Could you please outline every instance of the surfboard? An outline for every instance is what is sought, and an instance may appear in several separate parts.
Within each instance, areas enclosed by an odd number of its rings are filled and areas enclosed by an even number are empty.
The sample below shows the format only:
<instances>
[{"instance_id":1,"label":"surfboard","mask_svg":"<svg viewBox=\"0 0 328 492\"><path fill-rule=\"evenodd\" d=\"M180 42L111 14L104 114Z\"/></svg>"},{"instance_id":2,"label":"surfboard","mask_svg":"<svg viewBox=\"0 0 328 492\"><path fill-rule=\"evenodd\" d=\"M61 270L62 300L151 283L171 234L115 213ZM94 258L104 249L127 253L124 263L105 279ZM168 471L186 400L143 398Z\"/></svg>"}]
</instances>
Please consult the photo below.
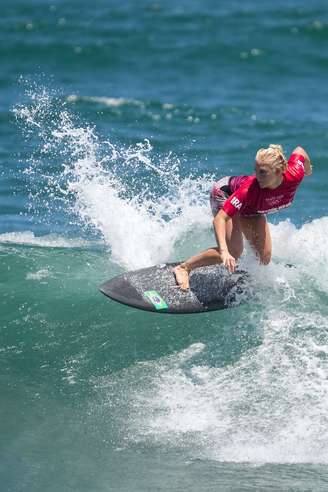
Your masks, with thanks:
<instances>
[{"instance_id":1,"label":"surfboard","mask_svg":"<svg viewBox=\"0 0 328 492\"><path fill-rule=\"evenodd\" d=\"M115 277L101 285L99 289L104 295L120 303L136 308L157 313L180 314L198 313L229 308L237 305L245 299L245 294L247 290L248 276L247 272L240 270L230 274L225 267L216 265L195 269L190 274L190 289L185 292L177 286L173 270L177 263L167 263L124 273Z\"/></svg>"}]
</instances>

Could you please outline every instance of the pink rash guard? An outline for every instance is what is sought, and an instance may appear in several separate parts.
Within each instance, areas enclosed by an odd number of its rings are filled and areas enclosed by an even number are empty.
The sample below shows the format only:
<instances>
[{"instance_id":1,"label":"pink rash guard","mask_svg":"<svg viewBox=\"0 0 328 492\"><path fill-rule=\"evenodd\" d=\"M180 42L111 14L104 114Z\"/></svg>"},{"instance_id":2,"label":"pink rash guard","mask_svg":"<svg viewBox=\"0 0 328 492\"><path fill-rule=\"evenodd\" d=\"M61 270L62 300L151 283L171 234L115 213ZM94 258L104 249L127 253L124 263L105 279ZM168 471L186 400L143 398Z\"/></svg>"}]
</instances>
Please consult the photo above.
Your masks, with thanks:
<instances>
[{"instance_id":1,"label":"pink rash guard","mask_svg":"<svg viewBox=\"0 0 328 492\"><path fill-rule=\"evenodd\" d=\"M295 153L290 156L287 169L283 173L283 181L277 188L273 189L260 187L255 175L249 176L234 176L230 178L229 185L232 193L223 205L223 209L231 218L239 212L241 215L248 216L259 214L273 213L283 208L290 206L294 198L296 191L304 176L304 164L305 158L300 154Z\"/></svg>"}]
</instances>

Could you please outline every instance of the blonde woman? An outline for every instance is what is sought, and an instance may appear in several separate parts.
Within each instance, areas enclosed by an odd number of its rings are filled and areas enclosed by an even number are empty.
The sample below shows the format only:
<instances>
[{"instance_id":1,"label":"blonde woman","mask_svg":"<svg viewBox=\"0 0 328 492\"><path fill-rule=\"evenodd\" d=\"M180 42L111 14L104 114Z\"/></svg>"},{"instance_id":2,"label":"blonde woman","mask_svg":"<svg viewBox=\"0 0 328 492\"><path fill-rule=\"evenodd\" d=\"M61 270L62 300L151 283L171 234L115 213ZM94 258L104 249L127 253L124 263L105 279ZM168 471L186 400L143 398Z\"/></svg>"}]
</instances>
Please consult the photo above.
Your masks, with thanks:
<instances>
[{"instance_id":1,"label":"blonde woman","mask_svg":"<svg viewBox=\"0 0 328 492\"><path fill-rule=\"evenodd\" d=\"M291 205L297 189L305 175L312 175L312 167L310 159L306 151L300 146L296 147L287 161L281 145L271 145L267 148L262 148L257 152L255 162L255 175L225 177L214 184L210 199L212 211L214 217L213 224L218 247L211 248L183 262L174 269L177 283L184 291L189 289L189 272L197 267L223 263L231 273L236 269L236 260L241 256L243 249L243 234L254 249L261 263L265 265L271 261L272 244L269 226L265 214L274 212Z\"/></svg>"}]
</instances>

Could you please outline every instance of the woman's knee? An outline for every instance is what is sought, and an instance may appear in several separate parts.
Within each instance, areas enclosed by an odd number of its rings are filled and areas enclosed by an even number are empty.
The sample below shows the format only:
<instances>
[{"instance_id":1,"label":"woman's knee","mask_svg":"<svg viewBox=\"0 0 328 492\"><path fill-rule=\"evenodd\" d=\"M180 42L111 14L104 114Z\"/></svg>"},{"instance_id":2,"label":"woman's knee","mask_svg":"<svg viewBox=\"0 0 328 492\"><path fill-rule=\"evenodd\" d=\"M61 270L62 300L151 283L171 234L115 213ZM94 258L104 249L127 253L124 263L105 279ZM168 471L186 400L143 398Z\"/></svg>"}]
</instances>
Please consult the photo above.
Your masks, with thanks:
<instances>
[{"instance_id":1,"label":"woman's knee","mask_svg":"<svg viewBox=\"0 0 328 492\"><path fill-rule=\"evenodd\" d=\"M242 246L237 246L231 247L231 246L227 249L229 249L229 253L236 259L240 258L243 252L243 246L241 245Z\"/></svg>"},{"instance_id":2,"label":"woman's knee","mask_svg":"<svg viewBox=\"0 0 328 492\"><path fill-rule=\"evenodd\" d=\"M261 264L266 265L270 263L271 259L272 249L272 245L271 236L268 223L265 216L257 216L253 218L242 218L241 224L242 222L243 231L251 246L255 251L256 254L259 259Z\"/></svg>"},{"instance_id":3,"label":"woman's knee","mask_svg":"<svg viewBox=\"0 0 328 492\"><path fill-rule=\"evenodd\" d=\"M266 251L268 252L264 252L260 253L260 263L264 265L268 265L270 263L271 259L271 251Z\"/></svg>"}]
</instances>

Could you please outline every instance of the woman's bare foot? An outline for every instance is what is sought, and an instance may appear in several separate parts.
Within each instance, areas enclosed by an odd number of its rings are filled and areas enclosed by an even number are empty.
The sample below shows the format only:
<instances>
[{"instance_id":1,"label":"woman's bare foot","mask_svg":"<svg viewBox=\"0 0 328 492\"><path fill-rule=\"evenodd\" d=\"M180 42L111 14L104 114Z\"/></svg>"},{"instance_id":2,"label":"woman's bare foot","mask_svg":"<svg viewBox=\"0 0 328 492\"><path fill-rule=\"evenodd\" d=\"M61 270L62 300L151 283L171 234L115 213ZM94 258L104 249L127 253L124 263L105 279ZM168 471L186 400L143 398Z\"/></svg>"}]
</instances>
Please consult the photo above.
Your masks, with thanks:
<instances>
[{"instance_id":1,"label":"woman's bare foot","mask_svg":"<svg viewBox=\"0 0 328 492\"><path fill-rule=\"evenodd\" d=\"M177 266L173 270L175 275L176 281L181 290L186 291L189 289L189 272L187 268L182 264Z\"/></svg>"}]
</instances>

